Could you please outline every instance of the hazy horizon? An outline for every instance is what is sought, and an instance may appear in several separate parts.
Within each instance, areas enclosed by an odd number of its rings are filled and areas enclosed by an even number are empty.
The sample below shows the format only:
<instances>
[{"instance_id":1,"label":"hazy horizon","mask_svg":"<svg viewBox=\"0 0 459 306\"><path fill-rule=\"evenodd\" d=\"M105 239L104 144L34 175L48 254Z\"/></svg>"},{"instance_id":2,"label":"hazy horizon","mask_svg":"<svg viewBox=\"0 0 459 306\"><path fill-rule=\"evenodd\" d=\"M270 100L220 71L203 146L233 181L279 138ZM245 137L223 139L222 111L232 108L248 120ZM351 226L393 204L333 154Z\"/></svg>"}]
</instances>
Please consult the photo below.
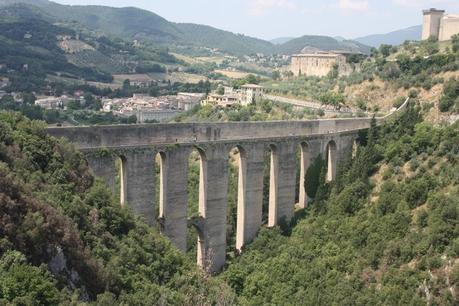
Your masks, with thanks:
<instances>
[{"instance_id":1,"label":"hazy horizon","mask_svg":"<svg viewBox=\"0 0 459 306\"><path fill-rule=\"evenodd\" d=\"M58 3L77 5L103 5L115 7L136 7L150 11L174 22L186 22L202 24L233 32L269 40L281 37L297 37L305 35L316 35L339 36L350 39L373 34L382 34L422 24L422 9L433 7L444 9L453 13L459 13L459 1L453 0L391 0L387 1L365 0L326 0L318 4L308 0L235 0L230 2L222 0L195 0L191 1L177 0L158 0L154 1L144 0L52 0Z\"/></svg>"}]
</instances>

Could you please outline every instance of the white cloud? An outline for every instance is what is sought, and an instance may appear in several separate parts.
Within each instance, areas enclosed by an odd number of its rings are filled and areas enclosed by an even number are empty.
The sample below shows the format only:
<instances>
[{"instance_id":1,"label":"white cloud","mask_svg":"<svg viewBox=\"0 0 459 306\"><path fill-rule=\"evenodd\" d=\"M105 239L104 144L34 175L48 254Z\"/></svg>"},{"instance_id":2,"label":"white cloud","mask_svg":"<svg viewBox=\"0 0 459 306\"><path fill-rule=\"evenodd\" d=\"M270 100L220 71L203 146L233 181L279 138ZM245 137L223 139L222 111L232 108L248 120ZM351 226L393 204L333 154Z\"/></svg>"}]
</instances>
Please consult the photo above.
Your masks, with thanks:
<instances>
[{"instance_id":1,"label":"white cloud","mask_svg":"<svg viewBox=\"0 0 459 306\"><path fill-rule=\"evenodd\" d=\"M457 6L457 0L392 0L392 1L395 5L407 7L420 8L429 8L433 6L450 5Z\"/></svg>"},{"instance_id":2,"label":"white cloud","mask_svg":"<svg viewBox=\"0 0 459 306\"><path fill-rule=\"evenodd\" d=\"M251 4L249 12L250 15L259 16L265 15L265 14L274 9L280 9L293 10L297 8L296 4L290 0L253 0L255 1L251 1Z\"/></svg>"},{"instance_id":3,"label":"white cloud","mask_svg":"<svg viewBox=\"0 0 459 306\"><path fill-rule=\"evenodd\" d=\"M352 11L368 11L369 9L369 2L366 0L339 0L338 5L338 7L342 10L347 12Z\"/></svg>"}]
</instances>

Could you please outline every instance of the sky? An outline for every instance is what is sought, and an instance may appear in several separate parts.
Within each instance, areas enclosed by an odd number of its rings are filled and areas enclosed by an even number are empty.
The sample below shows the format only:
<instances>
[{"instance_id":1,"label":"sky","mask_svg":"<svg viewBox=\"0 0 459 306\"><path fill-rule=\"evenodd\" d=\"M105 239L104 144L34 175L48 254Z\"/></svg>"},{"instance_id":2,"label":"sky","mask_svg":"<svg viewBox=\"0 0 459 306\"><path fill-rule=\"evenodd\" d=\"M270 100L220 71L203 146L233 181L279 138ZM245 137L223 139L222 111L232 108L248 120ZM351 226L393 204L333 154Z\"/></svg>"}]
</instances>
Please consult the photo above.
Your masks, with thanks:
<instances>
[{"instance_id":1,"label":"sky","mask_svg":"<svg viewBox=\"0 0 459 306\"><path fill-rule=\"evenodd\" d=\"M280 37L298 37L304 35L325 35L334 37L339 36L351 39L371 34L380 34L422 24L422 10L431 7L440 8L452 13L459 13L459 0L312 0L52 0L62 4L85 5L93 4L120 7L131 6L149 10L173 22L188 22L208 25L233 32L269 40Z\"/></svg>"}]
</instances>

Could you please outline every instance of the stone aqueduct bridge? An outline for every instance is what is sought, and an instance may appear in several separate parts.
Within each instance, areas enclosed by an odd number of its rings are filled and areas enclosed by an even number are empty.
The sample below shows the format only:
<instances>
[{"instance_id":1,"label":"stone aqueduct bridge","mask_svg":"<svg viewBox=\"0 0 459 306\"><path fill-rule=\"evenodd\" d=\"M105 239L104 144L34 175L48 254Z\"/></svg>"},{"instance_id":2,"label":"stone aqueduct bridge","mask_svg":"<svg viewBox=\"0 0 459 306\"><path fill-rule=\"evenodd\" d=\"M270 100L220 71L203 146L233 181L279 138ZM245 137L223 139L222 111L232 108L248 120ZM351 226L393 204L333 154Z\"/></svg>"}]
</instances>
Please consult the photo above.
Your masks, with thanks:
<instances>
[{"instance_id":1,"label":"stone aqueduct bridge","mask_svg":"<svg viewBox=\"0 0 459 306\"><path fill-rule=\"evenodd\" d=\"M144 217L149 224L159 221L163 232L179 249L186 250L186 242L188 221L187 214L188 197L187 192L188 162L191 151L196 150L200 153L199 217L192 222L198 229L198 263L211 272L217 271L224 265L226 256L226 237L229 164L228 159L229 152L236 147L239 151L239 166L236 246L239 250L256 236L262 224L264 157L266 151L271 152L271 163L268 226L274 226L283 218L290 220L294 214L296 181L296 154L299 147L301 151L300 166L300 207L307 207L307 199L304 186L305 172L312 160L320 154L328 159L328 181L335 177L338 163L351 153L359 131L370 127L370 118L324 120L267 122L171 124L79 127L65 128L49 128L48 133L56 137L65 137L84 153L95 175L101 177L115 191L117 174L115 159L121 160L120 178L121 184L120 196L122 205L127 204L136 214ZM161 157L160 170L160 215L155 217L155 157L159 153Z\"/></svg>"}]
</instances>

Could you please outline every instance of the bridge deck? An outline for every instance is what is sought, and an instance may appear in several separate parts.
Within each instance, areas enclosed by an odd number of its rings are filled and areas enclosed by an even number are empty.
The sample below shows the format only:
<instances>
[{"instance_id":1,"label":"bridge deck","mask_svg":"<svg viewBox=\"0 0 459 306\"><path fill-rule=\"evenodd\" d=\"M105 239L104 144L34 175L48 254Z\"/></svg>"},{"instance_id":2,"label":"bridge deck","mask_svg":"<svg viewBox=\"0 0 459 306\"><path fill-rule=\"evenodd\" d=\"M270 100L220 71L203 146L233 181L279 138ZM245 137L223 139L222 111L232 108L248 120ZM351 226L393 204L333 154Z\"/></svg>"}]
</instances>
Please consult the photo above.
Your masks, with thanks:
<instances>
[{"instance_id":1,"label":"bridge deck","mask_svg":"<svg viewBox=\"0 0 459 306\"><path fill-rule=\"evenodd\" d=\"M316 135L333 134L364 129L370 126L371 118L351 118L347 119L340 119L297 121L249 122L213 123L187 123L165 124L121 125L81 127L65 127L49 128L48 132L51 136L68 138L78 149L90 149L116 147L145 146L163 144L184 144L229 141L257 140L296 137L312 137Z\"/></svg>"}]
</instances>

